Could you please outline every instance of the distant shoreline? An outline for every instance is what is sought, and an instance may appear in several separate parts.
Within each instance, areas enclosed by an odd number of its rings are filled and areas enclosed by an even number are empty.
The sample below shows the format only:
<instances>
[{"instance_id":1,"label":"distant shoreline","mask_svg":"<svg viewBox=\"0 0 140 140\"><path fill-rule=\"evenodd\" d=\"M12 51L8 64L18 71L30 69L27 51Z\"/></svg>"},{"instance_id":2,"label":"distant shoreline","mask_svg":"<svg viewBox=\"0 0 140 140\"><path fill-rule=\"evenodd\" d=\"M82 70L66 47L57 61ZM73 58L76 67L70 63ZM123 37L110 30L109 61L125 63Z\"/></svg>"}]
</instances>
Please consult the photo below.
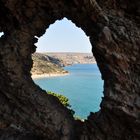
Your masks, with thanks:
<instances>
[{"instance_id":1,"label":"distant shoreline","mask_svg":"<svg viewBox=\"0 0 140 140\"><path fill-rule=\"evenodd\" d=\"M32 74L32 76L31 75L32 79L40 79L41 78L59 77L59 76L66 76L70 74L69 72L66 72L66 73L49 73L49 74L48 73L44 73L44 74ZM92 63L78 63L78 64L83 64L84 65L84 64L96 64L96 61ZM74 64L67 65L67 66L71 66L74 65ZM76 64L76 63L75 64ZM66 67L66 66L65 66Z\"/></svg>"},{"instance_id":2,"label":"distant shoreline","mask_svg":"<svg viewBox=\"0 0 140 140\"><path fill-rule=\"evenodd\" d=\"M48 74L34 74L32 75L32 79L36 79L45 78L50 77L48 78L53 77L66 76L70 74L68 73L52 73Z\"/></svg>"}]
</instances>

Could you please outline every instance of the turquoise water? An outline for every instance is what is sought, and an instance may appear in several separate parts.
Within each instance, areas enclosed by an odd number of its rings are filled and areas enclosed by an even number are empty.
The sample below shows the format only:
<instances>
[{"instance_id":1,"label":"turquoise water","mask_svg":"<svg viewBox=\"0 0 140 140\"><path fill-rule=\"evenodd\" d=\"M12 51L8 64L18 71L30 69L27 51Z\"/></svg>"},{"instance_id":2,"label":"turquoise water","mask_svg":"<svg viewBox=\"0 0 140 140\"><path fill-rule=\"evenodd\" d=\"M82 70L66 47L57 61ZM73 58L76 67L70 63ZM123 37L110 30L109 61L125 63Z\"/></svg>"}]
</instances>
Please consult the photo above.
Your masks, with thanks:
<instances>
[{"instance_id":1,"label":"turquoise water","mask_svg":"<svg viewBox=\"0 0 140 140\"><path fill-rule=\"evenodd\" d=\"M34 80L36 84L38 84L41 88L46 90L51 91L62 94L69 98L72 108L75 112L75 115L80 117L84 119L88 116L90 112L97 112L100 108L101 97L103 96L103 82L101 79L101 75L96 64L76 64L74 65L65 67L65 70L68 70L70 73L70 75L58 77L44 78Z\"/></svg>"}]
</instances>

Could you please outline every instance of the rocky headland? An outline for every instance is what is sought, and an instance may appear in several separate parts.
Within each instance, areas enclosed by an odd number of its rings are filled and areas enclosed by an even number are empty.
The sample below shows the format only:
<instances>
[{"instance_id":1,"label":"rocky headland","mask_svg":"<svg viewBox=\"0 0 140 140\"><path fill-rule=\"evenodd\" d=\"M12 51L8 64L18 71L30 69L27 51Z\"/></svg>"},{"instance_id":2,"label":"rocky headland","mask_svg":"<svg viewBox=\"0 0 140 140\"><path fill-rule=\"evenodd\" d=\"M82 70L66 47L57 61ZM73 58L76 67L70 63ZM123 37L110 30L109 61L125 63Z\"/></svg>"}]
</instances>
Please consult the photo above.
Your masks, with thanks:
<instances>
[{"instance_id":1,"label":"rocky headland","mask_svg":"<svg viewBox=\"0 0 140 140\"><path fill-rule=\"evenodd\" d=\"M61 67L60 67L59 63L63 63L61 62L60 61L60 60L49 56L45 54L40 53L36 53L32 55L33 63L33 67L31 71L32 75L32 78L36 78L49 77L61 76L68 75L68 71L66 71Z\"/></svg>"},{"instance_id":2,"label":"rocky headland","mask_svg":"<svg viewBox=\"0 0 140 140\"><path fill-rule=\"evenodd\" d=\"M64 66L76 64L83 64L92 63L96 63L94 58L92 54L88 53L36 53L32 55L33 63L33 67L31 72L32 74L32 78L52 77L59 76L64 76L69 74L67 70L66 72L63 68Z\"/></svg>"}]
</instances>

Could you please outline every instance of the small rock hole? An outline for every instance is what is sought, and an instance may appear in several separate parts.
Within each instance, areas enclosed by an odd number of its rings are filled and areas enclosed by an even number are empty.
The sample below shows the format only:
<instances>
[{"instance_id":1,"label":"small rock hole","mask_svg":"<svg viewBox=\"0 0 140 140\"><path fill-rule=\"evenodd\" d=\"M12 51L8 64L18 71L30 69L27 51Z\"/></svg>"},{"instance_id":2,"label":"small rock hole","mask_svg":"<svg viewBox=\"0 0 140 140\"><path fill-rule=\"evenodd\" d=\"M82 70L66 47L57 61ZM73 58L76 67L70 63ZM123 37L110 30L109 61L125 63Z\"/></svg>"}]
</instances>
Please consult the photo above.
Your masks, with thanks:
<instances>
[{"instance_id":1,"label":"small rock hole","mask_svg":"<svg viewBox=\"0 0 140 140\"><path fill-rule=\"evenodd\" d=\"M0 39L4 34L4 32L0 32Z\"/></svg>"}]
</instances>

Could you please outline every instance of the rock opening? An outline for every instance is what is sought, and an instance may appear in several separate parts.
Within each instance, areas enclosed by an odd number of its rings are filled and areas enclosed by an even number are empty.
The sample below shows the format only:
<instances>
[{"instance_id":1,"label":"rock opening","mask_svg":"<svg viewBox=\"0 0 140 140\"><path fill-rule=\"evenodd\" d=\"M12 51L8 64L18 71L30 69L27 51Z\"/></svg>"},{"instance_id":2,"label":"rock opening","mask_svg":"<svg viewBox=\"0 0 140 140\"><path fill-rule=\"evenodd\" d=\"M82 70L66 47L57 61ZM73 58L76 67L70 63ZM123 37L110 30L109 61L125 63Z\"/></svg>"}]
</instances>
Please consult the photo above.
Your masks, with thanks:
<instances>
[{"instance_id":1,"label":"rock opening","mask_svg":"<svg viewBox=\"0 0 140 140\"><path fill-rule=\"evenodd\" d=\"M98 139L102 140L106 139L113 140L140 140L140 119L139 115L140 105L140 77L139 79L140 71L140 25L140 14L139 10L140 4L140 0L134 0L133 3L129 0L124 0L120 1L116 0L73 0L69 1L61 0L58 1L54 0L49 1L43 0L11 0L0 0L0 31L4 31L6 35L3 39L0 39L0 111L0 135L2 140L3 135L11 135L11 128L15 133L24 134L30 133L45 139L56 140L67 140ZM91 43L94 48L92 51L95 57L103 78L104 80L104 96L101 105L101 109L99 112L91 114L84 123L75 121L72 116L70 111L65 108L53 97L45 94L45 92L35 85L31 78L30 71L32 67L32 63L31 54L35 52L36 47L33 45L38 41L34 36L41 37L45 32L46 28L57 20L63 19L61 18L66 17L69 19L84 31L89 38Z\"/></svg>"},{"instance_id":2,"label":"rock opening","mask_svg":"<svg viewBox=\"0 0 140 140\"><path fill-rule=\"evenodd\" d=\"M37 52L33 56L33 65L32 72L35 83L42 87L45 91L52 91L63 95L69 98L71 107L75 112L74 116L77 118L86 119L90 112L96 112L100 109L100 105L103 89L103 82L101 78L100 72L96 65L96 61L91 52L91 45L89 39L81 29L76 27L73 23L64 18L63 20L56 22L47 29L45 34L42 37L38 38L38 42L36 44L37 48ZM79 73L77 72L79 68Z\"/></svg>"}]
</instances>

